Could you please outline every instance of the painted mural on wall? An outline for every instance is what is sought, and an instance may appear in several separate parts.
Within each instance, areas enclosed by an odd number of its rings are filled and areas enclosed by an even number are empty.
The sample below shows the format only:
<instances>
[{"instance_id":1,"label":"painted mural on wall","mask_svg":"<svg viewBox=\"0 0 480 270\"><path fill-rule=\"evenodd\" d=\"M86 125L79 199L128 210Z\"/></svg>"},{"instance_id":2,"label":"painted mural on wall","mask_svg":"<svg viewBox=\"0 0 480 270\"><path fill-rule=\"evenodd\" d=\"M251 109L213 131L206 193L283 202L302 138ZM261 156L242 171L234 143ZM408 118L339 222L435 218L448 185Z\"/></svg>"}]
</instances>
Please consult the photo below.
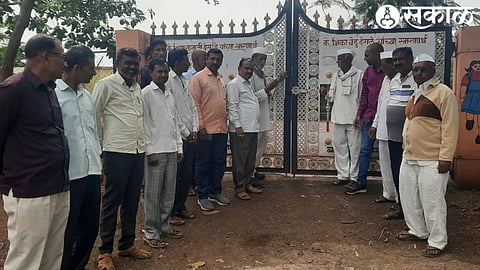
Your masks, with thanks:
<instances>
[{"instance_id":1,"label":"painted mural on wall","mask_svg":"<svg viewBox=\"0 0 480 270\"><path fill-rule=\"evenodd\" d=\"M477 136L475 138L475 143L480 145L480 77L480 60L474 60L470 62L469 67L465 69L466 73L463 77L461 83L460 92L461 98L463 101L461 107L461 112L465 113L466 119L465 123L465 127L468 131L477 133Z\"/></svg>"}]
</instances>

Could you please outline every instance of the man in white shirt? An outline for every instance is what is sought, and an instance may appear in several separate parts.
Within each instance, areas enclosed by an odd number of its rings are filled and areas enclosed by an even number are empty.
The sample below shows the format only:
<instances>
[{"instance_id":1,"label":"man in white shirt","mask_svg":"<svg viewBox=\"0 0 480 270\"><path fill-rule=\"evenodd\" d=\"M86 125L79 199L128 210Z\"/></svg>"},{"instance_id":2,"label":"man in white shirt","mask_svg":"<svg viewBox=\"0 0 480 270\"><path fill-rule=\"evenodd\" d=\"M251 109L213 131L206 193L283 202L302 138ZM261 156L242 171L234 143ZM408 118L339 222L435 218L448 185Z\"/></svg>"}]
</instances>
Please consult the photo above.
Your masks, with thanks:
<instances>
[{"instance_id":1,"label":"man in white shirt","mask_svg":"<svg viewBox=\"0 0 480 270\"><path fill-rule=\"evenodd\" d=\"M99 222L100 200L101 150L98 141L95 116L95 109L91 95L81 84L88 83L95 74L94 53L87 47L78 45L70 48L65 55L65 61L67 65L61 79L57 80L56 93L62 112L65 134L68 140L70 152L69 174L70 180L70 211L64 238L64 246L61 270L84 269L88 263L98 232Z\"/></svg>"},{"instance_id":2,"label":"man in white shirt","mask_svg":"<svg viewBox=\"0 0 480 270\"><path fill-rule=\"evenodd\" d=\"M247 192L259 194L262 190L252 186L251 179L254 173L256 152L258 138L259 124L258 120L260 115L258 99L254 92L250 79L253 73L253 66L250 58L244 58L240 60L238 71L238 76L229 83L227 87L227 106L229 122L230 145L231 145L233 159L232 163L232 167L235 195L242 200L249 200L250 197Z\"/></svg>"},{"instance_id":3,"label":"man in white shirt","mask_svg":"<svg viewBox=\"0 0 480 270\"><path fill-rule=\"evenodd\" d=\"M172 92L165 84L168 79L169 68L167 64L163 59L155 58L150 61L149 66L152 82L142 90L142 99L144 111L143 123L145 135L146 152L147 158L145 184L145 218L144 241L154 248L163 248L168 244L160 239L161 236L175 238L180 238L184 235L170 226L169 221L175 198L176 179L177 169L177 162L182 160L182 141L178 126L178 117Z\"/></svg>"},{"instance_id":4,"label":"man in white shirt","mask_svg":"<svg viewBox=\"0 0 480 270\"><path fill-rule=\"evenodd\" d=\"M363 72L359 69L352 65L353 57L353 52L349 49L341 49L337 51L337 58L338 70L333 74L331 87L327 95L328 102L334 102L332 109L331 121L334 125L333 130L333 145L335 156L335 164L337 171L337 178L332 183L335 185L344 185L350 181L356 181L358 174L358 165L360 149L360 130L354 124L360 100Z\"/></svg>"},{"instance_id":5,"label":"man in white shirt","mask_svg":"<svg viewBox=\"0 0 480 270\"><path fill-rule=\"evenodd\" d=\"M371 127L369 131L369 136L372 138L376 138L378 142L380 167L382 178L383 188L383 192L381 196L374 201L377 203L393 202L397 200L397 196L392 174L388 144L388 136L386 122L386 110L388 102L390 98L391 79L395 76L396 71L393 67L393 52L390 51L380 53L381 63L381 68L385 75L381 88L378 100L377 111Z\"/></svg>"},{"instance_id":6,"label":"man in white shirt","mask_svg":"<svg viewBox=\"0 0 480 270\"><path fill-rule=\"evenodd\" d=\"M174 49L169 52L168 59L168 63L171 68L168 81L166 83L167 88L171 90L175 101L176 108L178 115L178 123L183 141L183 160L178 164L177 171L177 179L175 195L175 201L173 207L172 215L170 221L174 225L181 225L185 223L184 219L192 219L196 216L187 210L185 203L190 189L195 157L194 146L196 139L198 127L198 116L196 106L188 88L188 81L182 74L187 70L190 65L188 58L188 51L184 49Z\"/></svg>"},{"instance_id":7,"label":"man in white shirt","mask_svg":"<svg viewBox=\"0 0 480 270\"><path fill-rule=\"evenodd\" d=\"M127 256L142 259L150 258L150 253L134 245L137 211L144 171L144 158L145 146L143 130L143 108L141 100L141 88L135 80L138 74L140 55L134 48L121 48L117 55L117 72L99 81L94 87L93 96L96 109L98 135L103 152L104 171L106 178L105 192L102 199L102 204L100 228L100 236L102 243L99 248L98 269L110 269L114 267L112 257L114 238L117 225L117 215L119 206L120 208L122 235L118 244L118 256Z\"/></svg>"}]
</instances>

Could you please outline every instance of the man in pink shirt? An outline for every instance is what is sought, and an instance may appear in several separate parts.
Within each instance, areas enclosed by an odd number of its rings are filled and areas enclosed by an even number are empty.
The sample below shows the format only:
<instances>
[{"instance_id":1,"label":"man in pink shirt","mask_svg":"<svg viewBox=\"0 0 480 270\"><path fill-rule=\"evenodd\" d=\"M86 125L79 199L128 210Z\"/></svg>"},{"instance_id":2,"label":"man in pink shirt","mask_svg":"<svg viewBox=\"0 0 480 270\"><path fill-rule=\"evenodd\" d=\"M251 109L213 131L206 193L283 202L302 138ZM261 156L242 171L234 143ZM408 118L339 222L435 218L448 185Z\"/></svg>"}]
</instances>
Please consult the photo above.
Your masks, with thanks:
<instances>
[{"instance_id":1,"label":"man in pink shirt","mask_svg":"<svg viewBox=\"0 0 480 270\"><path fill-rule=\"evenodd\" d=\"M206 68L194 75L190 81L189 88L197 106L199 121L198 139L196 151L195 172L196 183L198 198L197 202L202 210L209 211L214 209L213 202L223 206L227 205L231 202L222 195L222 189L221 182L226 168L227 131L226 90L222 76L217 72L223 61L223 54L221 50L217 49L210 49L207 54Z\"/></svg>"}]
</instances>

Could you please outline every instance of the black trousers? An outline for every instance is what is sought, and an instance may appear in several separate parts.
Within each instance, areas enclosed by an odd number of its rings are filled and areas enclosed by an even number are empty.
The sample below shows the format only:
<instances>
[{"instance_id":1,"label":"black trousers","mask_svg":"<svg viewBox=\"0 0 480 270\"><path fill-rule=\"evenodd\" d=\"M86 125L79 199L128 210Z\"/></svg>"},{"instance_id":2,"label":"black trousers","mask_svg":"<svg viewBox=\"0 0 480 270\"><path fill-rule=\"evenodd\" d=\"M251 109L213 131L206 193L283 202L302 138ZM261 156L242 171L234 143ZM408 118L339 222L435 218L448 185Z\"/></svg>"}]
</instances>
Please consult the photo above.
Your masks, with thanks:
<instances>
[{"instance_id":1,"label":"black trousers","mask_svg":"<svg viewBox=\"0 0 480 270\"><path fill-rule=\"evenodd\" d=\"M388 142L389 150L391 165L392 175L395 187L397 192L399 205L400 204L401 204L399 188L399 174L403 156L403 149L402 142L391 141L389 140Z\"/></svg>"},{"instance_id":2,"label":"black trousers","mask_svg":"<svg viewBox=\"0 0 480 270\"><path fill-rule=\"evenodd\" d=\"M100 237L102 242L99 248L99 254L112 253L115 233L117 224L117 212L120 207L121 227L122 233L118 245L118 250L126 250L134 244L137 212L144 172L145 154L131 154L111 152L103 152L104 172L106 177L105 192L102 199L102 203L100 229Z\"/></svg>"},{"instance_id":3,"label":"black trousers","mask_svg":"<svg viewBox=\"0 0 480 270\"><path fill-rule=\"evenodd\" d=\"M183 160L178 164L177 169L177 177L176 186L175 199L173 209L173 214L186 210L185 204L191 185L193 174L195 158L195 144L183 141Z\"/></svg>"},{"instance_id":4,"label":"black trousers","mask_svg":"<svg viewBox=\"0 0 480 270\"><path fill-rule=\"evenodd\" d=\"M83 178L70 181L70 210L64 238L64 247L61 270L83 270L87 265L98 233L99 223L100 201L100 175L90 175Z\"/></svg>"}]
</instances>

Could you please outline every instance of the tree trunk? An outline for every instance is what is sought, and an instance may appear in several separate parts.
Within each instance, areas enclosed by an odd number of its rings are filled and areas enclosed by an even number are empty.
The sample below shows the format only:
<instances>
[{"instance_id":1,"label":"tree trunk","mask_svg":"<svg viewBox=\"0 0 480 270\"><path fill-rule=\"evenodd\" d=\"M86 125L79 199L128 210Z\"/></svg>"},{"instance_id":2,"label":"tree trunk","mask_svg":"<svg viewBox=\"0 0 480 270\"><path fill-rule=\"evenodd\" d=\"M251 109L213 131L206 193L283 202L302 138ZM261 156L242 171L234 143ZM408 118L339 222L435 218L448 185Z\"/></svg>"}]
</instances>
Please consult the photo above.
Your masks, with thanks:
<instances>
[{"instance_id":1,"label":"tree trunk","mask_svg":"<svg viewBox=\"0 0 480 270\"><path fill-rule=\"evenodd\" d=\"M35 0L22 0L20 6L20 12L17 18L14 29L11 36L5 53L0 75L0 81L2 81L13 74L14 64L17 52L21 43L21 39L25 30L28 27L32 10L33 9Z\"/></svg>"}]
</instances>

